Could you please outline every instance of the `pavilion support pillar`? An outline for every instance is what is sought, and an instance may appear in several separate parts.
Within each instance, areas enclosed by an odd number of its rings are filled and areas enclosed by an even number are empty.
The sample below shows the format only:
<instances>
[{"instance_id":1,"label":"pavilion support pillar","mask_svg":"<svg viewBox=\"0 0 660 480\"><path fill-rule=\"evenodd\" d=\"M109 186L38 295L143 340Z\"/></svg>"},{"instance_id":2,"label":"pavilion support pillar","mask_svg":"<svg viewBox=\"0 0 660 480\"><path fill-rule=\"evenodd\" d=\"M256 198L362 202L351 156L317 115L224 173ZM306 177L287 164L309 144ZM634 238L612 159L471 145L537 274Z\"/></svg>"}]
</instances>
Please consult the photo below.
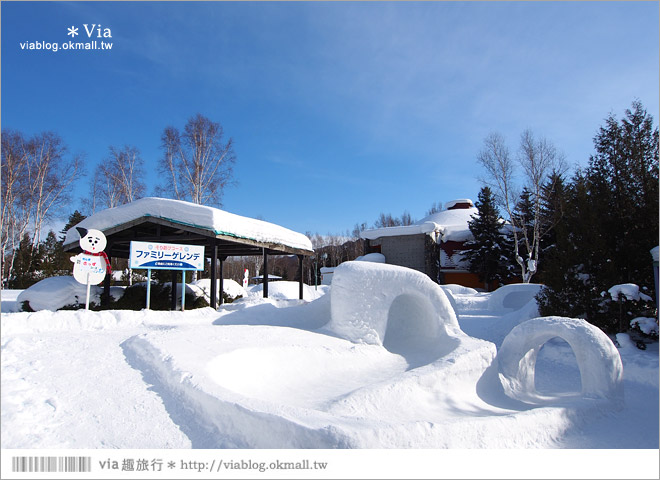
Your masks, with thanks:
<instances>
[{"instance_id":1,"label":"pavilion support pillar","mask_svg":"<svg viewBox=\"0 0 660 480\"><path fill-rule=\"evenodd\" d=\"M211 261L210 272L211 276L210 287L210 307L215 309L217 304L217 262L218 258L217 251L217 246L213 240L210 247L211 251Z\"/></svg>"},{"instance_id":2,"label":"pavilion support pillar","mask_svg":"<svg viewBox=\"0 0 660 480\"><path fill-rule=\"evenodd\" d=\"M269 278L268 269L268 255L266 250L264 247L263 252L263 258L264 262L263 267L263 298L268 298L268 276Z\"/></svg>"},{"instance_id":3,"label":"pavilion support pillar","mask_svg":"<svg viewBox=\"0 0 660 480\"><path fill-rule=\"evenodd\" d=\"M221 306L224 302L223 294L224 290L224 279L223 268L224 262L227 258L227 256L221 256L220 258L219 279L219 290L220 294L219 299L219 303Z\"/></svg>"},{"instance_id":4,"label":"pavilion support pillar","mask_svg":"<svg viewBox=\"0 0 660 480\"><path fill-rule=\"evenodd\" d=\"M177 276L178 272L176 270L172 270L171 273L171 282L172 286L171 295L171 305L170 309L171 311L175 311L176 310L177 298ZM182 292L183 295L186 292Z\"/></svg>"},{"instance_id":5,"label":"pavilion support pillar","mask_svg":"<svg viewBox=\"0 0 660 480\"><path fill-rule=\"evenodd\" d=\"M110 292L111 274L106 271L106 274L103 281L103 291L101 295L101 306L108 306L110 302ZM112 244L106 245L106 249L111 252ZM108 261L111 262L111 258L108 254Z\"/></svg>"},{"instance_id":6,"label":"pavilion support pillar","mask_svg":"<svg viewBox=\"0 0 660 480\"><path fill-rule=\"evenodd\" d=\"M303 255L297 255L298 259L298 266L299 288L299 299L302 300L303 298Z\"/></svg>"}]
</instances>

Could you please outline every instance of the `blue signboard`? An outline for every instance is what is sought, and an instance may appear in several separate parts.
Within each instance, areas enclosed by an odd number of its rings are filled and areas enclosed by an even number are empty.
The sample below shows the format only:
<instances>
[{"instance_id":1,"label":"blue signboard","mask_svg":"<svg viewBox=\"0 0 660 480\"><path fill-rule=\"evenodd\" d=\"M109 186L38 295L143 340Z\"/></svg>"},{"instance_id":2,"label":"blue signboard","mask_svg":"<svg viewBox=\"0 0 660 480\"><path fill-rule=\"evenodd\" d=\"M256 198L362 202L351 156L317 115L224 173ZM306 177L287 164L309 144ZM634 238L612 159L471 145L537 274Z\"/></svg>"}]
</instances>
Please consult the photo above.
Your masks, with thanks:
<instances>
[{"instance_id":1,"label":"blue signboard","mask_svg":"<svg viewBox=\"0 0 660 480\"><path fill-rule=\"evenodd\" d=\"M204 270L204 246L173 244L131 241L130 244L130 263L129 268L134 269L146 269L185 270Z\"/></svg>"}]
</instances>

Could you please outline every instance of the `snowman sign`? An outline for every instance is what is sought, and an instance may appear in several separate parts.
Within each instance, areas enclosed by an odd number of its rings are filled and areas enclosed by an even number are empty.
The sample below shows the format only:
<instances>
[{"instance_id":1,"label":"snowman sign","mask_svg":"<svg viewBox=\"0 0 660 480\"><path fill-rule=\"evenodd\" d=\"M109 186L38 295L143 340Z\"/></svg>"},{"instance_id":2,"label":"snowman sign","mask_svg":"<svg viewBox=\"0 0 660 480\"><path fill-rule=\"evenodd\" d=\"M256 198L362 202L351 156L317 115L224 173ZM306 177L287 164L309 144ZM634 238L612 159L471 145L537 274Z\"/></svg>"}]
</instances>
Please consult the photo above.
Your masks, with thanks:
<instances>
[{"instance_id":1,"label":"snowman sign","mask_svg":"<svg viewBox=\"0 0 660 480\"><path fill-rule=\"evenodd\" d=\"M102 282L105 278L106 274L111 272L110 263L107 254L103 251L107 244L105 235L99 230L76 227L80 235L79 245L84 252L70 258L74 264L73 271L74 278L80 283L87 285L86 305L86 309L89 310L89 303L90 285L96 285Z\"/></svg>"},{"instance_id":2,"label":"snowman sign","mask_svg":"<svg viewBox=\"0 0 660 480\"><path fill-rule=\"evenodd\" d=\"M244 270L243 287L243 288L247 289L248 285L249 275L249 271L247 268Z\"/></svg>"}]
</instances>

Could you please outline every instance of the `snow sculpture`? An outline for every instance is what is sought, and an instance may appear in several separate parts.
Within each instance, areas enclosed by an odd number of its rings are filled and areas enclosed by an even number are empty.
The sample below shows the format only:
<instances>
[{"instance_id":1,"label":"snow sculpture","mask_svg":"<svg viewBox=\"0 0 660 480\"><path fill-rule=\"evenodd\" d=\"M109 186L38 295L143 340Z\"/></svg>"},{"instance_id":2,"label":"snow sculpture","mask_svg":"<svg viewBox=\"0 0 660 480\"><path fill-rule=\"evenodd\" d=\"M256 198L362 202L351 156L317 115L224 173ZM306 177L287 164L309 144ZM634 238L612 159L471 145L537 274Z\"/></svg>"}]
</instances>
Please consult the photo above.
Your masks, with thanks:
<instances>
[{"instance_id":1,"label":"snow sculpture","mask_svg":"<svg viewBox=\"0 0 660 480\"><path fill-rule=\"evenodd\" d=\"M558 337L567 342L575 354L581 378L582 390L578 395L590 398L598 398L619 401L623 400L623 386L622 382L623 370L620 355L609 337L598 328L583 320L560 317L542 317L526 321L515 327L505 338L498 352L499 376L505 392L511 398L532 404L545 403L557 400L557 398L539 394L535 387L535 369L537 356L542 346L550 339Z\"/></svg>"},{"instance_id":2,"label":"snow sculpture","mask_svg":"<svg viewBox=\"0 0 660 480\"><path fill-rule=\"evenodd\" d=\"M342 337L354 342L381 345L396 353L435 347L449 336L465 336L459 326L456 315L444 291L423 273L407 268L386 264L353 261L343 263L335 269L331 291L331 319L326 328Z\"/></svg>"}]
</instances>

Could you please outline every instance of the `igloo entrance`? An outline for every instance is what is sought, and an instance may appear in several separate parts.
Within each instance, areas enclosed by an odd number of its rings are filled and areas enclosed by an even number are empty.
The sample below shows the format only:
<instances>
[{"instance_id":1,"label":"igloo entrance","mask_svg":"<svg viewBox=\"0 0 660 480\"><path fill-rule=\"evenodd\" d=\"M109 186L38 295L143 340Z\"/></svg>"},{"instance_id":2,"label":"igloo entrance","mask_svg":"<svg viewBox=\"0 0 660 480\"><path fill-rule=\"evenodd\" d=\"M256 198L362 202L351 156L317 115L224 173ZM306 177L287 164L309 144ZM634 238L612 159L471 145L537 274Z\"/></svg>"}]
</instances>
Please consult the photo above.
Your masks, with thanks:
<instances>
[{"instance_id":1,"label":"igloo entrance","mask_svg":"<svg viewBox=\"0 0 660 480\"><path fill-rule=\"evenodd\" d=\"M554 337L542 345L537 355L534 377L536 391L542 395L555 395L559 396L570 395L580 395L582 388L582 381L580 371L577 360L572 348L566 341L559 337Z\"/></svg>"},{"instance_id":2,"label":"igloo entrance","mask_svg":"<svg viewBox=\"0 0 660 480\"><path fill-rule=\"evenodd\" d=\"M406 293L398 296L393 300L388 310L386 331L383 340L383 345L388 351L403 356L408 362L411 368L428 363L452 350L455 343L446 334L442 325L437 316L437 312L433 305L426 297L411 293Z\"/></svg>"}]
</instances>

